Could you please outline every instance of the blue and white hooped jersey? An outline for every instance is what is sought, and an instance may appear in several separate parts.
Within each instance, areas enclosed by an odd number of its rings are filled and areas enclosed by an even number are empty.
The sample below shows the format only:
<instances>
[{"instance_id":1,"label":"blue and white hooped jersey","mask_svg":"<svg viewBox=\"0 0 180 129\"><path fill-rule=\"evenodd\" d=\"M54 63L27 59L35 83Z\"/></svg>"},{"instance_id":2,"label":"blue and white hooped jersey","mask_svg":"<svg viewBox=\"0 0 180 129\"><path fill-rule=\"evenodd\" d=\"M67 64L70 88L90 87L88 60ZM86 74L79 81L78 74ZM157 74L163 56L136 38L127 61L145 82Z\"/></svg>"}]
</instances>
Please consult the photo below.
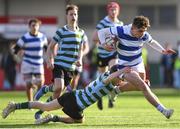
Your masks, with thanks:
<instances>
[{"instance_id":1,"label":"blue and white hooped jersey","mask_svg":"<svg viewBox=\"0 0 180 129\"><path fill-rule=\"evenodd\" d=\"M118 37L119 38L119 42L116 47L117 47L118 57L119 61L118 62L119 65L123 67L124 66L135 66L141 63L143 60L141 54L142 56L142 47L144 43L150 43L152 41L152 37L151 36L148 32L144 32L143 36L140 38L133 37L131 34L131 28L132 24L128 25L119 27L111 27L110 30L111 34L112 34Z\"/></svg>"},{"instance_id":2,"label":"blue and white hooped jersey","mask_svg":"<svg viewBox=\"0 0 180 129\"><path fill-rule=\"evenodd\" d=\"M110 83L111 84L105 85L103 82L103 80L108 77L110 73L108 72L104 72L106 73L101 74L98 78L89 84L85 89L77 90L74 91L77 103L82 110L86 108L94 103L101 98L106 95L113 90L114 86Z\"/></svg>"},{"instance_id":3,"label":"blue and white hooped jersey","mask_svg":"<svg viewBox=\"0 0 180 129\"><path fill-rule=\"evenodd\" d=\"M97 30L101 30L100 29L112 27L121 26L123 25L123 22L121 21L113 22L109 20L108 16L107 16L99 22L96 27ZM112 52L105 50L100 44L98 47L98 55L103 58L106 58L111 56L116 52L114 51L110 51Z\"/></svg>"},{"instance_id":4,"label":"blue and white hooped jersey","mask_svg":"<svg viewBox=\"0 0 180 129\"><path fill-rule=\"evenodd\" d=\"M42 33L40 32L39 31L37 36L33 36L28 32L22 36L17 42L17 45L23 49L24 51L23 61L36 66L37 65L42 65L43 63L43 50L44 46L47 46L48 40L47 42L47 37Z\"/></svg>"}]
</instances>

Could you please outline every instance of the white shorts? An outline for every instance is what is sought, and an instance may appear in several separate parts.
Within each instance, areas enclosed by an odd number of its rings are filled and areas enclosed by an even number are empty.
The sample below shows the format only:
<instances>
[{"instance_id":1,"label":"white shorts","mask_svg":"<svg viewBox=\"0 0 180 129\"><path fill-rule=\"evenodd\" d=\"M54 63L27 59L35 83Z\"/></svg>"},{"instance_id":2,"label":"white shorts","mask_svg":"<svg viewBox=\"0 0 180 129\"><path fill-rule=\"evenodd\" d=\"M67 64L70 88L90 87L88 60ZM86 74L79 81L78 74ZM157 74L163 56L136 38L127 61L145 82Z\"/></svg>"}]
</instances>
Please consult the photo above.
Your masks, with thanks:
<instances>
[{"instance_id":1,"label":"white shorts","mask_svg":"<svg viewBox=\"0 0 180 129\"><path fill-rule=\"evenodd\" d=\"M141 63L135 66L130 67L135 71L139 73L145 73L145 69L144 64L142 61Z\"/></svg>"},{"instance_id":2,"label":"white shorts","mask_svg":"<svg viewBox=\"0 0 180 129\"><path fill-rule=\"evenodd\" d=\"M21 65L21 73L24 74L44 74L44 68L43 64L41 65L33 65L23 61Z\"/></svg>"}]
</instances>

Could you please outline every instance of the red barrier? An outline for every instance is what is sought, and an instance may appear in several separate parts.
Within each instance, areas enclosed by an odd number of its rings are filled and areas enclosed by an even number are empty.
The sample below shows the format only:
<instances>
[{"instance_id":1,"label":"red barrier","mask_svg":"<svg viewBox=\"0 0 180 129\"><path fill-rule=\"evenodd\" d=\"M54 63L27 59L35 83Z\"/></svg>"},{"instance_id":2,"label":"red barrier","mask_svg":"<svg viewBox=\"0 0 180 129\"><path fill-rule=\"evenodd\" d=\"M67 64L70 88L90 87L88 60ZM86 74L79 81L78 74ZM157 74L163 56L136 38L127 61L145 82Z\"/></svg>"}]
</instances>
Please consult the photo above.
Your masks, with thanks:
<instances>
[{"instance_id":1,"label":"red barrier","mask_svg":"<svg viewBox=\"0 0 180 129\"><path fill-rule=\"evenodd\" d=\"M4 89L3 88L4 78L4 72L1 68L0 71L0 90Z\"/></svg>"}]
</instances>

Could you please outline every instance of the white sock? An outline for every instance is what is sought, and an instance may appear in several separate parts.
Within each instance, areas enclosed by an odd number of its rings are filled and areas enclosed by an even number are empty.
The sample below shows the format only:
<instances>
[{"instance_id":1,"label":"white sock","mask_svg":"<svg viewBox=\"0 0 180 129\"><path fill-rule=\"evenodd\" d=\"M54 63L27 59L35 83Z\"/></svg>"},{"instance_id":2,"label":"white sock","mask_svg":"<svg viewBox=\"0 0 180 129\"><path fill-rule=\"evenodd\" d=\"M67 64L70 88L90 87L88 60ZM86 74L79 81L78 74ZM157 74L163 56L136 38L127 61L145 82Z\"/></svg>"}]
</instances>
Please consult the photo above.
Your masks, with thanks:
<instances>
[{"instance_id":1,"label":"white sock","mask_svg":"<svg viewBox=\"0 0 180 129\"><path fill-rule=\"evenodd\" d=\"M160 104L156 107L158 111L163 112L166 108L161 104Z\"/></svg>"}]
</instances>

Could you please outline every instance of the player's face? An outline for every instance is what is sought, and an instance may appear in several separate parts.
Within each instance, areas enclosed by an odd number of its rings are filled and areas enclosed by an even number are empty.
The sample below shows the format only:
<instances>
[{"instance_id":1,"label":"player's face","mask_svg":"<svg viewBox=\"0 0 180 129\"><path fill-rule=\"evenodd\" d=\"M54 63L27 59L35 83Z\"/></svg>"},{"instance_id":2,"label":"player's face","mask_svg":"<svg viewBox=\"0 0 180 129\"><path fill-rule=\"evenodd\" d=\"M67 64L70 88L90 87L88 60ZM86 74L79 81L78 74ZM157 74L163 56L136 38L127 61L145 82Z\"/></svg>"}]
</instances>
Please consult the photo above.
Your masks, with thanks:
<instances>
[{"instance_id":1,"label":"player's face","mask_svg":"<svg viewBox=\"0 0 180 129\"><path fill-rule=\"evenodd\" d=\"M109 9L108 12L108 16L113 19L113 18L117 18L119 14L119 9L117 7L113 7Z\"/></svg>"},{"instance_id":2,"label":"player's face","mask_svg":"<svg viewBox=\"0 0 180 129\"><path fill-rule=\"evenodd\" d=\"M40 27L39 23L32 22L30 26L29 25L30 31L32 34L33 34L38 32L39 31L39 27Z\"/></svg>"},{"instance_id":3,"label":"player's face","mask_svg":"<svg viewBox=\"0 0 180 129\"><path fill-rule=\"evenodd\" d=\"M78 18L78 14L77 10L73 9L74 10L69 10L67 16L67 21L68 23L72 23L77 22Z\"/></svg>"},{"instance_id":4,"label":"player's face","mask_svg":"<svg viewBox=\"0 0 180 129\"><path fill-rule=\"evenodd\" d=\"M146 28L138 28L134 26L131 27L131 32L132 36L137 37L135 38L139 38L143 36L145 31L148 29Z\"/></svg>"}]
</instances>

